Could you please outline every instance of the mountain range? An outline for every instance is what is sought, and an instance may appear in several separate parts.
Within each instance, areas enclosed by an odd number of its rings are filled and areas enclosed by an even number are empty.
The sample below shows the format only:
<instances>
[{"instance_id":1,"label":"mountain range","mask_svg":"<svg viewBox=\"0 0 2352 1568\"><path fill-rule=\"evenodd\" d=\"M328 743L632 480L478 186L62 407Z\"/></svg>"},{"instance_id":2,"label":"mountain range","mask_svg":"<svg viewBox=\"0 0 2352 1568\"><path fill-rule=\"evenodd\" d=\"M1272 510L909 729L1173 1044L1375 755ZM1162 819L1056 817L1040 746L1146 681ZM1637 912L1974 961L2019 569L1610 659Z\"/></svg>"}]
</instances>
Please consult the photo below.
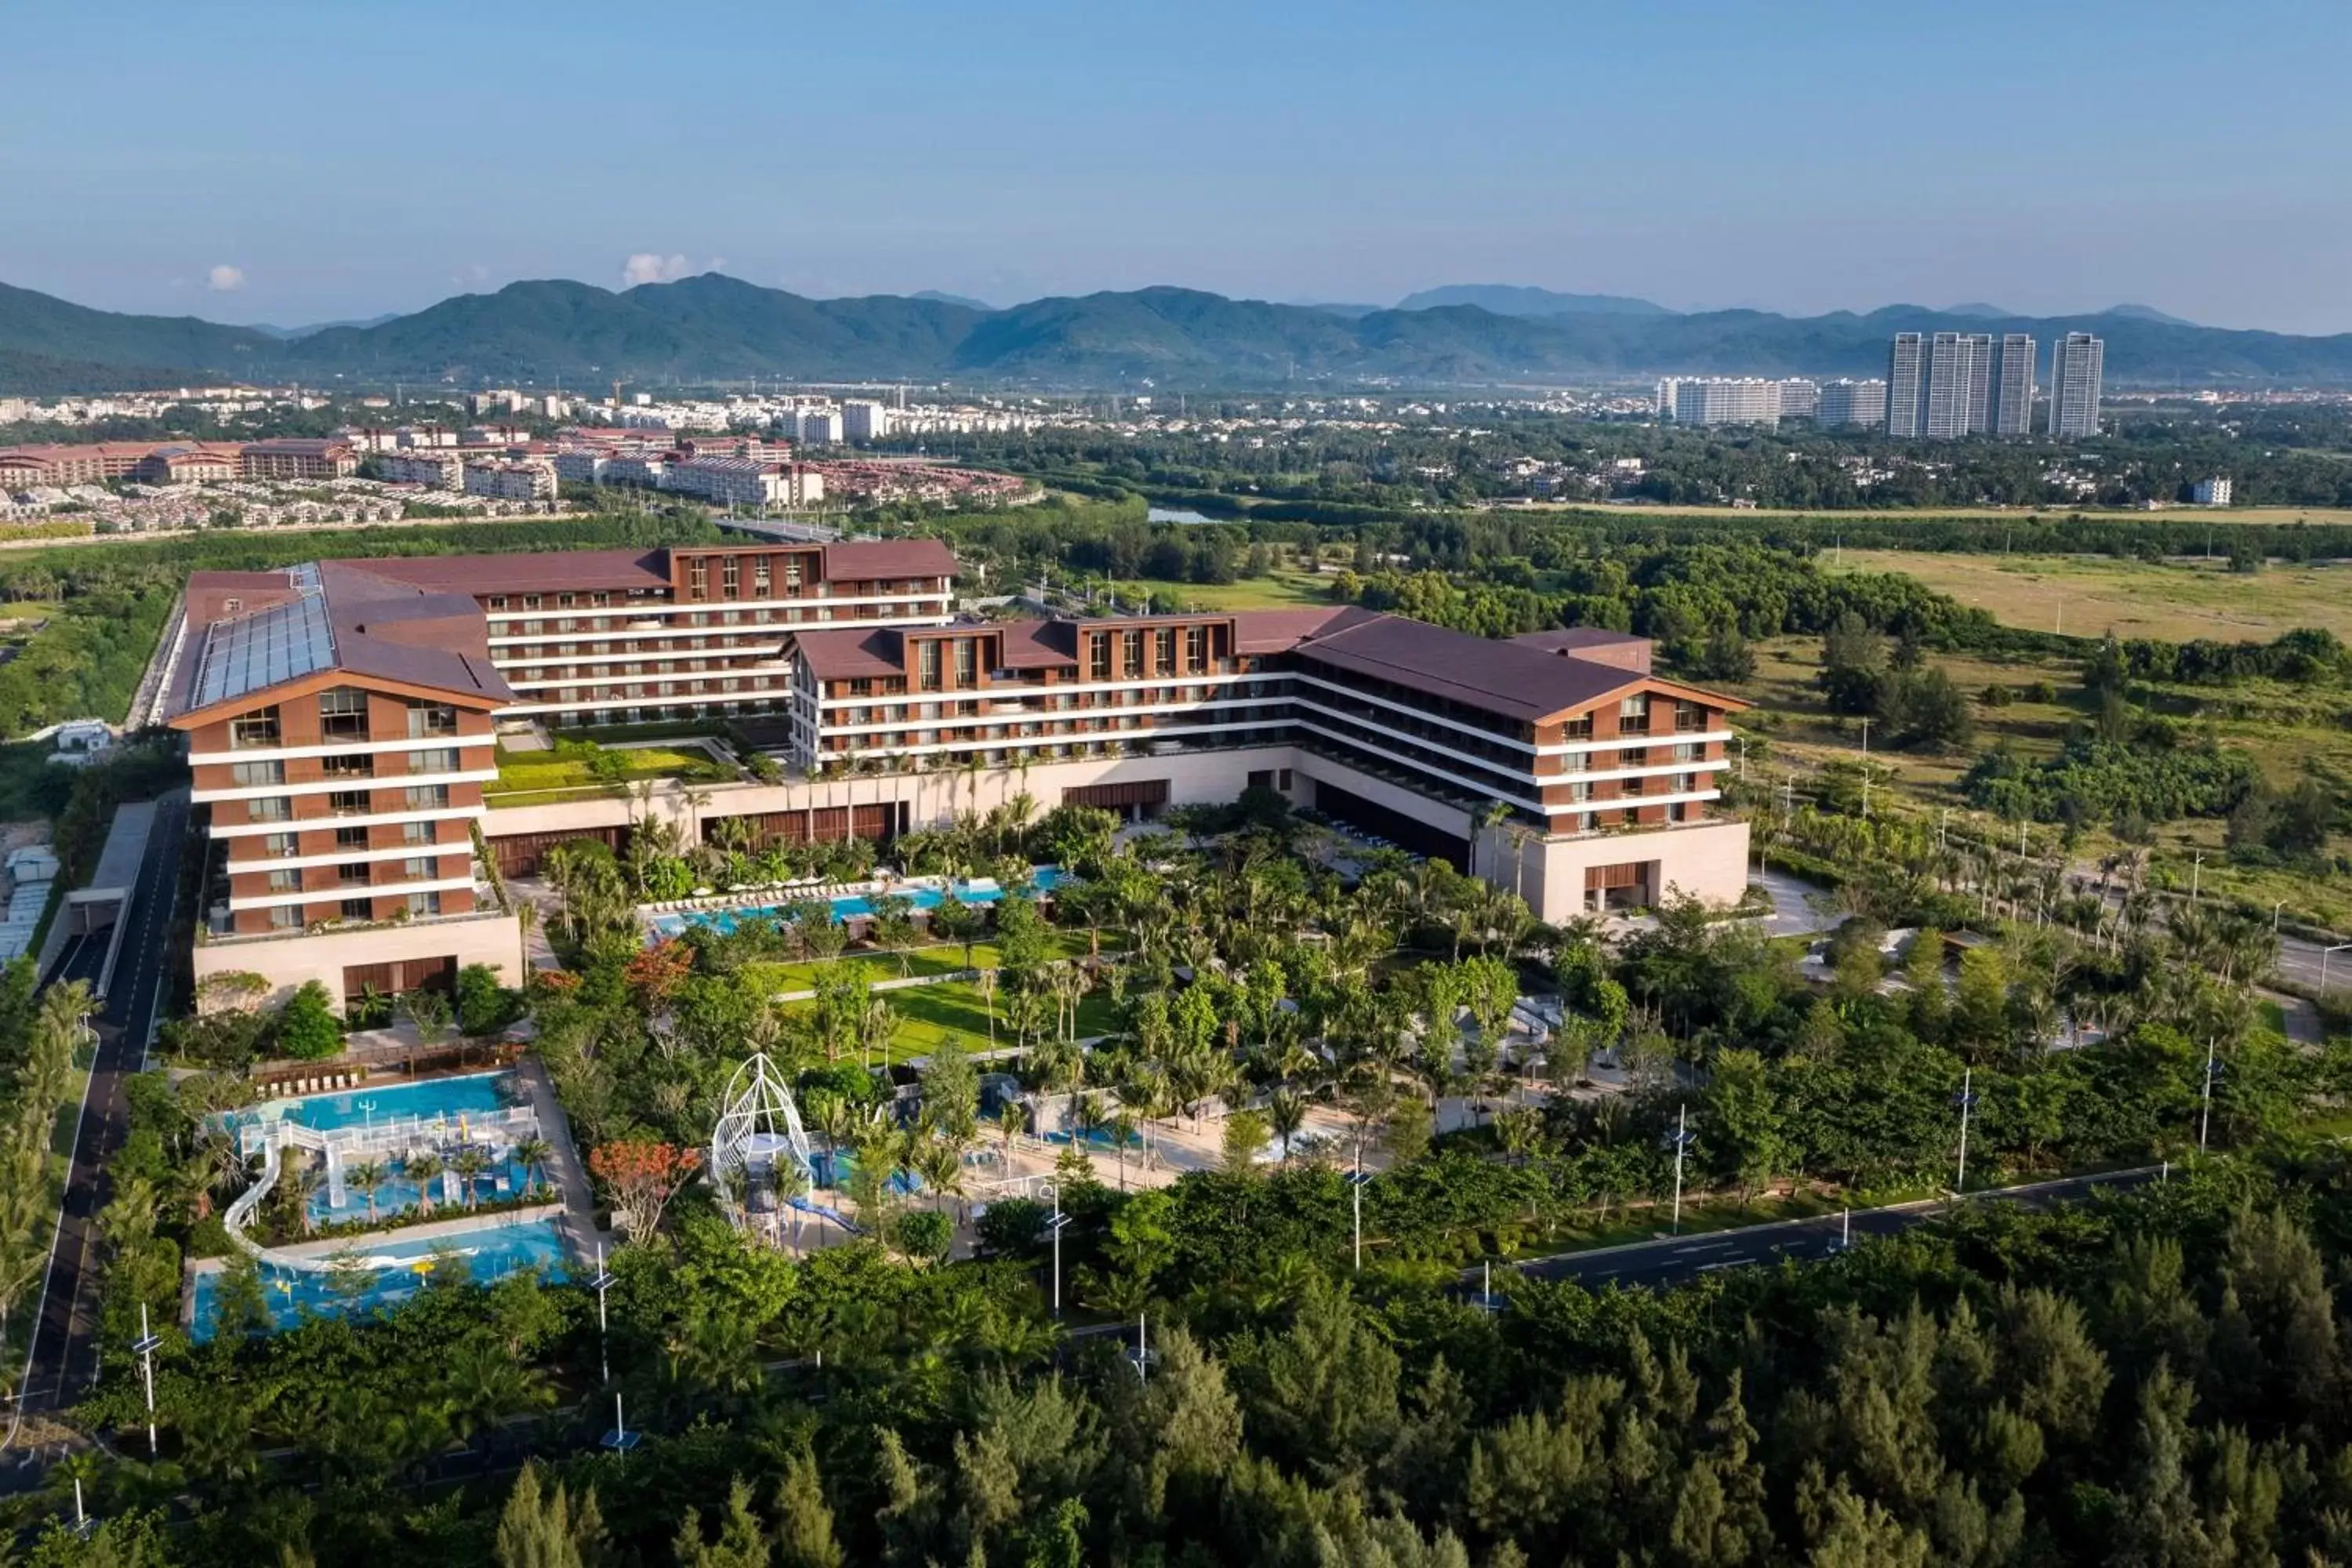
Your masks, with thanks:
<instances>
[{"instance_id":1,"label":"mountain range","mask_svg":"<svg viewBox=\"0 0 2352 1568\"><path fill-rule=\"evenodd\" d=\"M1642 300L1480 285L1430 291L1394 308L1276 304L1170 287L1044 299L996 310L952 298L879 296L818 300L714 274L615 291L568 280L516 282L493 293L457 296L412 314L293 333L99 310L0 284L0 392L47 394L226 379L378 385L423 380L467 386L524 381L600 387L612 380L714 382L754 376L818 380L899 379L1045 388L1411 384L1414 386L1591 382L1672 373L1869 376L1883 374L1889 336L1899 330L2024 331L2043 341L2080 329L2103 336L2111 384L2352 384L2352 334L2310 337L2190 325L2141 306L2056 319L2013 317L1978 304L1944 310L1907 305L1804 318L1743 310L1677 313Z\"/></svg>"}]
</instances>

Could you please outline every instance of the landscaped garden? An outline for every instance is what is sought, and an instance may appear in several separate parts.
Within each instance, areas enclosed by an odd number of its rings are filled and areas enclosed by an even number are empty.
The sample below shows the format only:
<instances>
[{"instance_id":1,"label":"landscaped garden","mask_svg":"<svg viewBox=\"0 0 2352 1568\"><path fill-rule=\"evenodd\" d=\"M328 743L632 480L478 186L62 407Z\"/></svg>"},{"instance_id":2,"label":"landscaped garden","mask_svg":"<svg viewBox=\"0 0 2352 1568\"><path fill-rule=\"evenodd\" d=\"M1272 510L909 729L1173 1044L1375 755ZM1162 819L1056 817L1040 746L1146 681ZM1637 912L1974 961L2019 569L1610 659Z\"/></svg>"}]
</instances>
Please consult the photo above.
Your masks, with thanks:
<instances>
[{"instance_id":1,"label":"landscaped garden","mask_svg":"<svg viewBox=\"0 0 2352 1568\"><path fill-rule=\"evenodd\" d=\"M499 781L483 786L486 803L492 806L540 805L625 795L632 784L647 780L674 780L687 784L732 783L743 774L733 763L721 761L701 744L658 742L625 745L560 736L547 751L517 751L501 744L497 752Z\"/></svg>"}]
</instances>

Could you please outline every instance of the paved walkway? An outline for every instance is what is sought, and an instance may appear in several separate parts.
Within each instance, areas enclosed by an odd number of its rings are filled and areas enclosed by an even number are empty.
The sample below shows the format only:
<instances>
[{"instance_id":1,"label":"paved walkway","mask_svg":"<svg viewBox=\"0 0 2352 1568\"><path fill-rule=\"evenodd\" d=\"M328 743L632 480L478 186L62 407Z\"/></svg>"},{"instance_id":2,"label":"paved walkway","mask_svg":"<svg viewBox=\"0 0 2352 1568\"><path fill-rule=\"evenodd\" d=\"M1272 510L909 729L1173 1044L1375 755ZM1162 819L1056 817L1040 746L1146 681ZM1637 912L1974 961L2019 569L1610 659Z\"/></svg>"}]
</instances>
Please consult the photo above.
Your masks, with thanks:
<instances>
[{"instance_id":1,"label":"paved walkway","mask_svg":"<svg viewBox=\"0 0 2352 1568\"><path fill-rule=\"evenodd\" d=\"M600 1246L610 1248L614 1239L595 1225L596 1207L592 1183L547 1070L536 1056L526 1056L517 1068L539 1120L541 1134L551 1149L549 1173L562 1196L563 1217L557 1226L574 1261L584 1265L593 1261Z\"/></svg>"}]
</instances>

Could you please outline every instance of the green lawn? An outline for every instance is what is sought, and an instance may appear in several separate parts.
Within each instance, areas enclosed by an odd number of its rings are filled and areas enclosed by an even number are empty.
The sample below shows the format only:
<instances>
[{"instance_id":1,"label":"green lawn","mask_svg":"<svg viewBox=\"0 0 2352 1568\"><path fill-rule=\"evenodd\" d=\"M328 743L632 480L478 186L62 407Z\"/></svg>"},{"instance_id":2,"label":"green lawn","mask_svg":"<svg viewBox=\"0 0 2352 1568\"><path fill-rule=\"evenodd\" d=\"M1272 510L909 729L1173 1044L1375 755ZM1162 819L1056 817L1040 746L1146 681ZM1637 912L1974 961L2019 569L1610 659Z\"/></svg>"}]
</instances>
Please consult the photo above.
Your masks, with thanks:
<instances>
[{"instance_id":1,"label":"green lawn","mask_svg":"<svg viewBox=\"0 0 2352 1568\"><path fill-rule=\"evenodd\" d=\"M856 952L836 960L752 963L746 970L759 983L780 994L814 989L816 973L833 964L855 967L869 983L907 977L949 973L969 967L992 970L1000 964L999 952L992 942L973 943L969 966L961 944L948 943L889 952ZM1084 956L1089 950L1088 937L1083 931L1058 931L1046 933L1046 952L1051 958ZM1101 946L1106 952L1122 950L1125 941L1118 933L1105 931Z\"/></svg>"},{"instance_id":2,"label":"green lawn","mask_svg":"<svg viewBox=\"0 0 2352 1568\"><path fill-rule=\"evenodd\" d=\"M986 999L979 984L960 981L887 993L884 998L899 1016L890 1052L891 1062L929 1055L951 1037L967 1052L981 1052L992 1048ZM1109 996L1098 991L1089 994L1079 1005L1077 1033L1082 1038L1113 1032L1118 1025ZM996 1000L997 1029L992 1040L998 1049L1013 1043L1005 1021L1004 999L1000 993Z\"/></svg>"},{"instance_id":3,"label":"green lawn","mask_svg":"<svg viewBox=\"0 0 2352 1568\"><path fill-rule=\"evenodd\" d=\"M1161 595L1183 605L1211 611L1297 607L1304 605L1328 606L1334 603L1328 591L1335 578L1286 571L1226 584L1208 584L1163 580L1139 579L1116 584L1123 598L1137 598L1147 593Z\"/></svg>"},{"instance_id":4,"label":"green lawn","mask_svg":"<svg viewBox=\"0 0 2352 1568\"><path fill-rule=\"evenodd\" d=\"M700 749L647 746L566 753L555 752L511 752L501 746L498 752L499 781L484 788L488 804L522 805L621 795L630 782L649 778L676 778L702 783L731 782L738 774ZM608 755L624 760L619 779L600 778L592 766L593 758Z\"/></svg>"}]
</instances>

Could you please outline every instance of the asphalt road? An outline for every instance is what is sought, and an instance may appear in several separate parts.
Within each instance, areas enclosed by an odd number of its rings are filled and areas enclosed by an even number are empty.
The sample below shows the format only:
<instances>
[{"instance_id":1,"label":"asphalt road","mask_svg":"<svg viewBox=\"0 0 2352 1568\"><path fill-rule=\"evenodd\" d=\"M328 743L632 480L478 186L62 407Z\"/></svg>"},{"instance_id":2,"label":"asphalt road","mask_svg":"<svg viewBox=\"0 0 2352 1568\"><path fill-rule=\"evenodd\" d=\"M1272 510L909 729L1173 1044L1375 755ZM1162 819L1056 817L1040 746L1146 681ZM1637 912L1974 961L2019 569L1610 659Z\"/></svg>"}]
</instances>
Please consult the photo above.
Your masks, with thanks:
<instances>
[{"instance_id":1,"label":"asphalt road","mask_svg":"<svg viewBox=\"0 0 2352 1568\"><path fill-rule=\"evenodd\" d=\"M1656 1287L1684 1283L1712 1272L1790 1260L1821 1259L1842 1250L1847 1220L1843 1215L1828 1215L1638 1243L1533 1260L1518 1266L1524 1274L1547 1280L1572 1280L1595 1289L1608 1284ZM1967 1203L2008 1202L2038 1209L2086 1199L2095 1190L2126 1191L2158 1179L2157 1167L2089 1175L1971 1194ZM1849 1219L1853 1238L1893 1236L1948 1213L1949 1201L1938 1199L1898 1206L1853 1211Z\"/></svg>"},{"instance_id":2,"label":"asphalt road","mask_svg":"<svg viewBox=\"0 0 2352 1568\"><path fill-rule=\"evenodd\" d=\"M136 882L121 919L128 922L107 1002L97 1019L99 1040L92 1074L78 1126L64 1208L43 1291L28 1371L21 1388L23 1411L64 1409L81 1398L97 1374L98 1288L96 1218L108 1198L103 1163L128 1133L126 1080L144 1067L171 967L166 941L172 923L188 805L184 792L159 801Z\"/></svg>"}]
</instances>

